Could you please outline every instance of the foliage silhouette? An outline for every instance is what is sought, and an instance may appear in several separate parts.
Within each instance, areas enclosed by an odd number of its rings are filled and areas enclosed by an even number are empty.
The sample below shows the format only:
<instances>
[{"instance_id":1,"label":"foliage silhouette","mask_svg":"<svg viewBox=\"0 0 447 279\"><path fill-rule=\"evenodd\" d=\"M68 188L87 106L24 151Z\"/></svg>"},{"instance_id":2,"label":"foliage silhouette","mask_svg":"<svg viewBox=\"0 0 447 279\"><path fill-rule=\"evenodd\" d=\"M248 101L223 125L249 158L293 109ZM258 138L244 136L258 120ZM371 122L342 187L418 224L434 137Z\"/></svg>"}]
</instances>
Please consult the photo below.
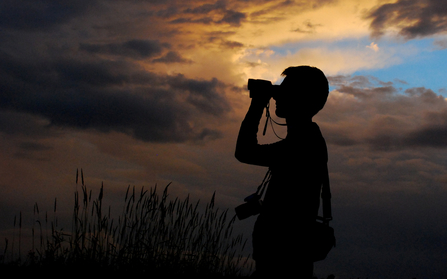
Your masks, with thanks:
<instances>
[{"instance_id":1,"label":"foliage silhouette","mask_svg":"<svg viewBox=\"0 0 447 279\"><path fill-rule=\"evenodd\" d=\"M199 206L200 201L192 203L189 196L184 199L168 199L169 183L160 195L157 190L157 186L148 190L128 186L122 212L117 219L112 217L110 206L107 211L103 209L104 185L101 186L97 199L92 198L92 193L85 184L82 169L81 171L82 184L81 191L75 191L71 233L59 228L57 217L50 221L46 212L44 221L40 221L38 204L34 206L35 223L32 229L32 247L24 262L19 255L14 261L3 263L3 267L16 267L22 270L60 270L80 273L88 269L90 273L96 271L102 274L106 271L111 274L123 273L154 274L178 276L190 275L212 277L241 277L244 269L250 269L249 256L243 256L242 252L247 241L242 234L233 235L235 216L230 218L228 210L221 210L215 207L215 192L206 207ZM8 254L8 240L6 240L5 255ZM54 212L56 212L57 204L55 199ZM51 233L45 232L49 225ZM36 237L36 230L41 233ZM75 181L78 183L78 173ZM9 251L11 255L15 252Z\"/></svg>"}]
</instances>

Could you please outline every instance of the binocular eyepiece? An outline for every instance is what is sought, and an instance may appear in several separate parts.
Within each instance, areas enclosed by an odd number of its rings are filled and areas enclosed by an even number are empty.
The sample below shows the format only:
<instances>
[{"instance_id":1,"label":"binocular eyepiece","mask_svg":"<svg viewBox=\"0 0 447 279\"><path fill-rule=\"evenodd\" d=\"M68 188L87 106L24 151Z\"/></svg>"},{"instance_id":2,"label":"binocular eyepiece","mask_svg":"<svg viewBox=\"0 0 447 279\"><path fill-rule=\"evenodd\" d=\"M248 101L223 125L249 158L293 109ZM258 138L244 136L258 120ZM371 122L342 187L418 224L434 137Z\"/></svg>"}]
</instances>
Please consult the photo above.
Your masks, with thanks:
<instances>
[{"instance_id":1,"label":"binocular eyepiece","mask_svg":"<svg viewBox=\"0 0 447 279\"><path fill-rule=\"evenodd\" d=\"M248 82L248 89L250 92L249 97L251 98L264 96L267 97L269 96L275 98L279 92L280 85L273 85L271 81L259 79L249 79Z\"/></svg>"}]
</instances>

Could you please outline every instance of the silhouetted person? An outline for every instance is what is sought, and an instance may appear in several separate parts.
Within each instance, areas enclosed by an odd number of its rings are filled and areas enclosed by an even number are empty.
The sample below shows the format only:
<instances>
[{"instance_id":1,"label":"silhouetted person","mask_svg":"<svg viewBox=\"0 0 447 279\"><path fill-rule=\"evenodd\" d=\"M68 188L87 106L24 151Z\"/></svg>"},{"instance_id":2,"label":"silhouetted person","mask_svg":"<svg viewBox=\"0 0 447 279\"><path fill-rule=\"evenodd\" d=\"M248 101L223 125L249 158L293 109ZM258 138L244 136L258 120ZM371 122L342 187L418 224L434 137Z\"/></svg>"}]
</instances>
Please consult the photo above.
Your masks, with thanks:
<instances>
[{"instance_id":1,"label":"silhouetted person","mask_svg":"<svg viewBox=\"0 0 447 279\"><path fill-rule=\"evenodd\" d=\"M257 138L258 126L264 110L271 98L271 94L261 94L253 95L250 107L242 123L237 141L235 156L239 161L250 164L269 167L271 171L271 179L264 198L262 210L255 223L253 234L253 257L256 262L255 277L282 278L312 278L313 272L313 261L309 255L312 248L309 243L312 226L315 222L318 212L322 182L326 171L327 158L327 150L325 141L317 124L312 121L312 117L322 109L327 100L329 89L327 80L322 71L314 67L306 66L288 67L282 74L285 78L272 98L276 100L276 115L281 118L285 118L287 125L287 135L285 139L275 143L263 145L258 144Z\"/></svg>"}]
</instances>

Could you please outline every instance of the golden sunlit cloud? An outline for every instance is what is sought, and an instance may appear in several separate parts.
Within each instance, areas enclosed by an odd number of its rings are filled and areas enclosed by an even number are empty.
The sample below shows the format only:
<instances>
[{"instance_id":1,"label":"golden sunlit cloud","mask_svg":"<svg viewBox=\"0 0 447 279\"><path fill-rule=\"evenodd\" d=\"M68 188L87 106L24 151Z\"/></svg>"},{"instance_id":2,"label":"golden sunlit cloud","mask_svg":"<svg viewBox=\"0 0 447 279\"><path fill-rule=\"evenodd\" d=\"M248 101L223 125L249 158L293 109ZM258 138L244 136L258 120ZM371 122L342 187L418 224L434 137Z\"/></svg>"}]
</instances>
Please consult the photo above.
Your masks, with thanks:
<instances>
[{"instance_id":1,"label":"golden sunlit cloud","mask_svg":"<svg viewBox=\"0 0 447 279\"><path fill-rule=\"evenodd\" d=\"M181 72L192 78L199 77L211 78L216 77L226 82L241 85L250 77L262 78L277 81L282 70L291 65L307 64L317 66L329 75L351 73L360 69L372 69L386 67L400 62L399 58L394 57L395 51L391 49L380 49L377 43L373 42L366 44L361 43L357 46L340 47L328 48L328 44L344 40L362 40L370 35L369 21L365 19L365 13L373 8L377 3L373 1L351 0L347 1L337 1L324 5L308 2L292 5L283 5L268 3L239 7L240 11L247 15L246 19L237 26L203 24L181 25L182 33L176 36L184 46L191 46L182 49L182 55L194 62L189 64L179 64L171 65L166 69L168 73ZM293 44L297 46L281 53L274 49ZM320 42L319 45L308 46L302 45L311 42Z\"/></svg>"},{"instance_id":2,"label":"golden sunlit cloud","mask_svg":"<svg viewBox=\"0 0 447 279\"><path fill-rule=\"evenodd\" d=\"M327 5L314 7L312 4L291 6L278 11L274 10L269 11L270 17L277 19L260 25L255 21L249 21L241 27L235 35L230 38L241 42L248 46L263 47L268 47L274 45L281 45L287 43L300 41L319 40L325 40L329 41L350 38L357 38L369 35L369 23L363 19L363 13L371 8L376 4L372 1L355 1L338 1Z\"/></svg>"},{"instance_id":3,"label":"golden sunlit cloud","mask_svg":"<svg viewBox=\"0 0 447 279\"><path fill-rule=\"evenodd\" d=\"M379 48L377 44L373 42L369 45L365 47L367 47L367 48L371 49L376 52L380 51L379 50Z\"/></svg>"},{"instance_id":4,"label":"golden sunlit cloud","mask_svg":"<svg viewBox=\"0 0 447 279\"><path fill-rule=\"evenodd\" d=\"M289 66L298 65L310 65L315 66L321 69L328 75L346 74L354 72L361 69L373 69L386 67L400 62L401 58L395 56L395 50L391 48L379 50L376 44L372 43L373 47L369 46L337 48L331 49L326 47L304 48L299 49L294 53L281 54L277 53L267 56L263 55L259 55L256 62L251 64L245 63L244 73L249 77L254 76L254 77L270 79L276 81L283 70ZM241 64L246 58L247 57L241 57Z\"/></svg>"}]
</instances>

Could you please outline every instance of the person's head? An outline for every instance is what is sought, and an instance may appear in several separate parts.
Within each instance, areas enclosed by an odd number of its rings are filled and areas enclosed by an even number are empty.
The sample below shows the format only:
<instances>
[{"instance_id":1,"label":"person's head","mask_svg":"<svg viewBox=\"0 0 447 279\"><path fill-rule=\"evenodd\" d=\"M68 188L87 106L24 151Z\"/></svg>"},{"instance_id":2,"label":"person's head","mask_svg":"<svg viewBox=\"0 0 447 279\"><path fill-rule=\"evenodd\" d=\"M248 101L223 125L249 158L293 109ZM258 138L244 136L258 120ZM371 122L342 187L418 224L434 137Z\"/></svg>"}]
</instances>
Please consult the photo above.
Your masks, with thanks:
<instances>
[{"instance_id":1,"label":"person's head","mask_svg":"<svg viewBox=\"0 0 447 279\"><path fill-rule=\"evenodd\" d=\"M275 96L276 104L276 116L283 118L311 118L323 108L327 99L329 91L329 86L327 78L321 70L315 67L307 66L296 66L285 69L281 75L286 76L280 86L280 93Z\"/></svg>"}]
</instances>

